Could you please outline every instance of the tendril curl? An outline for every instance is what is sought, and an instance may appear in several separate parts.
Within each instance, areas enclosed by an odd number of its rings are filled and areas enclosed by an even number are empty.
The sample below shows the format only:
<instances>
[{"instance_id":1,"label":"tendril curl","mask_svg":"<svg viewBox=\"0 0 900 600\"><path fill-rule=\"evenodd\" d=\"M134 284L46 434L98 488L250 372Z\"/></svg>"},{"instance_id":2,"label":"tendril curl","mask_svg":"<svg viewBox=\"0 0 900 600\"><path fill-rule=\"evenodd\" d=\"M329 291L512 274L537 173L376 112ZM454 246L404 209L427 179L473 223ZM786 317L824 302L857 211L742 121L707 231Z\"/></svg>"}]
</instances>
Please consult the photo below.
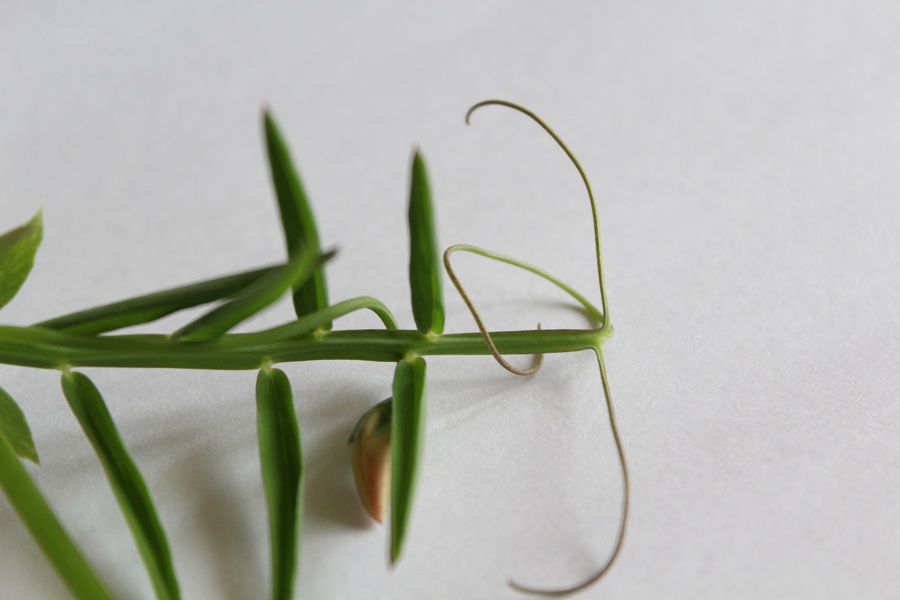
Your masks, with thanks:
<instances>
[{"instance_id":1,"label":"tendril curl","mask_svg":"<svg viewBox=\"0 0 900 600\"><path fill-rule=\"evenodd\" d=\"M481 107L492 105L504 106L525 114L538 124L560 147L566 154L577 170L585 186L591 209L593 229L594 229L595 253L602 312L603 317L600 331L605 331L610 327L607 297L605 290L599 222L596 202L588 176L575 155L556 132L552 128L533 112L526 108L508 101L495 99L491 99L476 103L466 112L465 121L469 126L471 115Z\"/></svg>"},{"instance_id":2,"label":"tendril curl","mask_svg":"<svg viewBox=\"0 0 900 600\"><path fill-rule=\"evenodd\" d=\"M577 300L598 323L598 336L593 348L598 363L610 427L619 460L623 484L623 504L616 541L608 558L590 577L575 585L562 588L540 588L522 584L511 578L507 578L507 584L513 589L521 593L547 597L562 597L582 591L593 585L606 575L619 555L623 545L630 507L630 480L624 450L618 430L602 349L601 342L612 333L603 273L599 223L595 198L588 178L580 163L565 143L546 123L530 110L511 102L493 99L480 102L472 106L466 114L465 121L469 125L471 115L480 107L491 105L504 106L525 114L545 130L563 150L576 168L586 188L591 208L594 233L597 272L601 301L601 311L572 288L544 271L515 259L472 246L458 245L447 248L443 258L446 271L469 309L494 358L506 369L515 374L524 375L532 374L540 368L543 355L539 355L534 365L528 369L518 369L512 366L501 356L475 308L454 272L450 263L450 255L457 251L466 251L525 269L550 281Z\"/></svg>"}]
</instances>

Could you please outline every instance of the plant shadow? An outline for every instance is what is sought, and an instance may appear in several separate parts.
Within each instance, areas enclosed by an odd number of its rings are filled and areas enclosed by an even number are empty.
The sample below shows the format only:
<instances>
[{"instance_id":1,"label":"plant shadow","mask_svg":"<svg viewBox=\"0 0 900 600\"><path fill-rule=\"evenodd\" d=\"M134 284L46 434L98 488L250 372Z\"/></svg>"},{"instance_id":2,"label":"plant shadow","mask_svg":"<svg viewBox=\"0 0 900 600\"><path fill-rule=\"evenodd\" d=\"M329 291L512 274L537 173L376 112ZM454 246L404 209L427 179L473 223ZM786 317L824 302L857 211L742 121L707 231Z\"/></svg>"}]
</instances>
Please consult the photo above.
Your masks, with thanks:
<instances>
[{"instance_id":1,"label":"plant shadow","mask_svg":"<svg viewBox=\"0 0 900 600\"><path fill-rule=\"evenodd\" d=\"M217 589L214 597L232 600L257 597L267 584L259 559L254 553L259 544L255 540L257 536L246 510L248 504L244 473L234 471L234 455L255 451L255 430L249 428L230 444L228 452L224 453L213 432L194 426L199 414L202 423L204 414L222 407L205 407L190 415L159 415L155 418L138 422L122 419L119 428L129 451L143 472L171 543L176 571L183 583L198 578L179 572L190 562L195 569L208 570ZM93 454L79 432L72 428L58 433L54 442L69 451L57 455L45 474L55 479L54 486L82 497L86 486L100 485L104 495L108 494L105 480ZM121 564L95 564L102 578L117 597L137 597L133 582L120 578ZM89 511L92 519L107 517L92 507ZM119 521L122 514L115 514L110 520ZM179 555L193 558L188 561L179 560ZM124 529L123 523L115 525L116 529Z\"/></svg>"},{"instance_id":2,"label":"plant shadow","mask_svg":"<svg viewBox=\"0 0 900 600\"><path fill-rule=\"evenodd\" d=\"M258 560L252 550L258 546L252 525L248 522L244 508L247 504L246 499L239 491L242 487L234 478L234 474L227 472L229 462L210 444L196 449L179 461L178 488L183 490L183 496L190 499L191 524L199 533L194 542L206 558L205 562L212 568L219 591L216 597L233 600L255 597L267 586L266 577Z\"/></svg>"},{"instance_id":3,"label":"plant shadow","mask_svg":"<svg viewBox=\"0 0 900 600\"><path fill-rule=\"evenodd\" d=\"M371 392L351 385L339 392L318 400L305 417L316 423L320 436L315 446L305 457L307 472L305 491L305 505L308 518L323 521L351 530L367 530L377 526L366 513L357 496L350 466L350 453L347 440L357 420L370 406L364 403L360 404L358 399L365 398L373 404L381 399L372 397Z\"/></svg>"}]
</instances>

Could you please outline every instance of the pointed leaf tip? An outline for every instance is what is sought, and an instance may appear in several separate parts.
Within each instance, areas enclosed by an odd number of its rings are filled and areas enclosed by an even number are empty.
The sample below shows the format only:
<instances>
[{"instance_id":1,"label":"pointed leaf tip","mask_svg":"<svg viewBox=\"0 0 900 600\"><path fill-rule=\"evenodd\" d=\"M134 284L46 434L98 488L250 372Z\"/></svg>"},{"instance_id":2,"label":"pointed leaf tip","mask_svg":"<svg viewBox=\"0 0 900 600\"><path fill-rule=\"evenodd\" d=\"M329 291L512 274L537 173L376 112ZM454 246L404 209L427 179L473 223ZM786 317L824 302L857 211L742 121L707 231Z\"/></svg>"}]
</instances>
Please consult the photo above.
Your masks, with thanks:
<instances>
[{"instance_id":1,"label":"pointed leaf tip","mask_svg":"<svg viewBox=\"0 0 900 600\"><path fill-rule=\"evenodd\" d=\"M9 445L18 456L31 461L36 464L40 464L39 459L28 423L23 412L11 396L0 387L0 436L4 437Z\"/></svg>"},{"instance_id":2,"label":"pointed leaf tip","mask_svg":"<svg viewBox=\"0 0 900 600\"><path fill-rule=\"evenodd\" d=\"M35 256L42 239L43 229L42 210L38 210L30 221L0 236L0 308L6 305L16 294L27 278L33 266Z\"/></svg>"}]
</instances>

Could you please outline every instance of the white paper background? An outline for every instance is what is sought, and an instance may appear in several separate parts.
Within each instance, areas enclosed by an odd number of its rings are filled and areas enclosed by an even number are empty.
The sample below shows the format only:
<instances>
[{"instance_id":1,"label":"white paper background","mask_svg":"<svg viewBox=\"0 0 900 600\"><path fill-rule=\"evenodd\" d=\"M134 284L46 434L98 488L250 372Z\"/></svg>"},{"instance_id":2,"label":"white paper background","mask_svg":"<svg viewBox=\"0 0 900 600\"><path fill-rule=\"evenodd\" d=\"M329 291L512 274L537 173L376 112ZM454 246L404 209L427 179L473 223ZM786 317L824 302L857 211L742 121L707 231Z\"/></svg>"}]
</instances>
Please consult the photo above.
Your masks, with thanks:
<instances>
[{"instance_id":1,"label":"white paper background","mask_svg":"<svg viewBox=\"0 0 900 600\"><path fill-rule=\"evenodd\" d=\"M84 3L71 7L0 3L0 230L13 227L44 207L46 236L30 281L2 314L3 323L26 324L81 307L282 259L283 247L261 147L258 112L267 103L279 117L313 199L323 242L342 249L328 270L332 299L377 295L411 328L406 277L405 197L411 148L420 144L431 170L442 244L473 242L541 265L595 296L587 204L576 173L551 141L519 114L488 107L466 128L461 119L468 105L490 96L518 101L543 115L579 155L598 190L612 318L618 335L607 345L608 366L633 479L633 513L624 550L613 572L584 598L895 598L900 596L900 316L900 10L894 2L721 3L497 2L232 5L193 2L144 7ZM552 356L533 380L514 378L485 357L429 360L429 447L406 557L393 574L385 565L385 531L368 524L352 493L345 439L362 410L389 394L392 365L344 363L286 365L297 397L308 469L306 521L298 599L517 598L503 583L508 574L538 585L569 585L588 575L609 554L619 516L622 486L591 356ZM150 485L171 540L185 599L263 598L267 584L266 526L256 451L252 373L90 369ZM30 470L111 588L123 598L151 598L149 582L92 452L65 406L55 373L1 366L0 384L20 402L32 424L43 465ZM562 296L524 274L461 256L459 268L492 329L585 325ZM5 501L0 501L0 598L67 598L67 594ZM474 329L461 301L447 289L448 332ZM290 319L284 302L247 327ZM371 315L348 318L347 327L374 327ZM173 329L191 315L181 315L153 330Z\"/></svg>"}]
</instances>

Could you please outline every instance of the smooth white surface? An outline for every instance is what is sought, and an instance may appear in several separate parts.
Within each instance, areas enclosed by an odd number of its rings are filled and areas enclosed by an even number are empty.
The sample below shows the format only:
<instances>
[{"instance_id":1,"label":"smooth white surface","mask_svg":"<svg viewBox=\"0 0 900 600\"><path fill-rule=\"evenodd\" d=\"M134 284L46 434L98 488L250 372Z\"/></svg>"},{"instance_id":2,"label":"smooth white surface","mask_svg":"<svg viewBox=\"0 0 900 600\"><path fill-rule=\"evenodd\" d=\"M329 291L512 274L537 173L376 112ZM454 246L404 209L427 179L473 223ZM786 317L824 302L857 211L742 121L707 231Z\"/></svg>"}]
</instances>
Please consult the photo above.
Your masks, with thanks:
<instances>
[{"instance_id":1,"label":"smooth white surface","mask_svg":"<svg viewBox=\"0 0 900 600\"><path fill-rule=\"evenodd\" d=\"M495 107L476 114L470 129L461 120L468 105L490 96L514 100L539 112L577 152L598 190L614 337L607 345L608 366L633 479L633 512L625 548L613 572L583 598L900 598L900 310L900 12L896 3L548 3L526 2L303 4L233 7L194 2L140 8L101 4L67 7L0 3L0 230L16 226L43 204L47 231L32 277L0 319L17 324L159 288L282 259L282 241L262 152L258 116L263 103L275 109L312 197L324 244L342 249L328 271L333 300L366 293L383 299L409 328L405 200L411 147L421 145L432 176L442 243L475 243L540 264L587 293L595 294L588 213L577 175L553 143L523 117ZM406 557L393 574L385 565L385 531L369 525L352 494L345 440L359 414L389 393L392 365L332 363L287 365L298 401L308 472L306 527L297 599L518 598L503 583L507 574L542 586L576 583L607 557L619 517L621 485L592 359L552 356L533 380L514 378L485 357L429 360L430 423L426 464ZM252 373L90 369L150 485L171 539L185 599L264 598L268 566L263 502L256 454ZM0 366L0 384L18 400L32 423L43 467L30 470L111 588L123 598L151 598L150 584L92 453L66 408L54 373ZM492 329L585 325L553 289L523 274L461 256L459 268ZM0 599L68 597L5 501L0 501ZM447 282L448 332L475 329ZM249 326L291 318L284 303ZM188 317L179 315L150 330L173 329ZM358 316L346 326L374 327L374 317Z\"/></svg>"}]
</instances>

